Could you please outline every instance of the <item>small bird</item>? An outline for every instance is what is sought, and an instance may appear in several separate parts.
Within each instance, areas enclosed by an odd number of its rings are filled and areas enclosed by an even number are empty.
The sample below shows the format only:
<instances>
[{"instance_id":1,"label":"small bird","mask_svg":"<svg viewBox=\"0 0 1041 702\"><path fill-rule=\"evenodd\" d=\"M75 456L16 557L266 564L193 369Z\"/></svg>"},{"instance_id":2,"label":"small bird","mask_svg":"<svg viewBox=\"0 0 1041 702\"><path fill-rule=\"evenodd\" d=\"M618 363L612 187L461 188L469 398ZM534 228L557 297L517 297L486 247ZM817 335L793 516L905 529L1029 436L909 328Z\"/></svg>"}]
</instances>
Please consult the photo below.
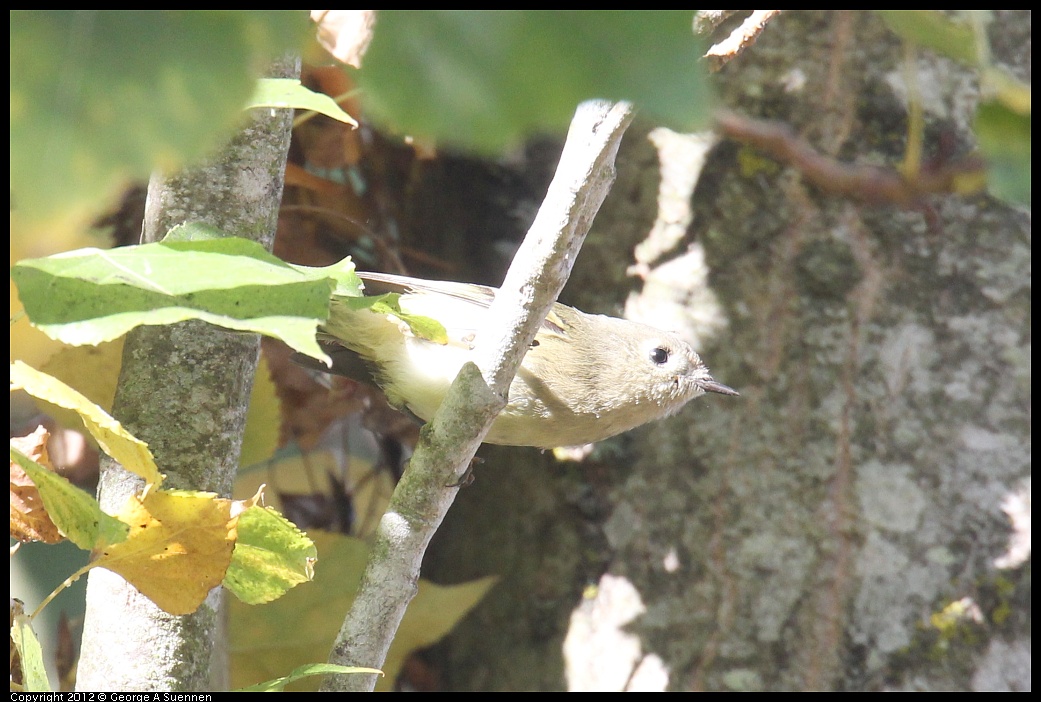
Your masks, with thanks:
<instances>
[{"instance_id":1,"label":"small bird","mask_svg":"<svg viewBox=\"0 0 1041 702\"><path fill-rule=\"evenodd\" d=\"M675 334L614 317L588 314L556 302L534 339L511 386L507 403L484 439L486 443L545 448L580 445L599 441L674 413L691 400L707 392L738 396L737 391L716 381L695 351ZM483 285L423 280L396 275L358 272L369 293L398 292L401 311L435 319L445 327L449 339L444 344L416 335L400 318L368 309L354 309L334 297L329 318L318 335L326 352L333 358L331 373L372 380L383 390L391 404L427 422L438 408L462 365L471 358L474 342L497 290Z\"/></svg>"}]
</instances>

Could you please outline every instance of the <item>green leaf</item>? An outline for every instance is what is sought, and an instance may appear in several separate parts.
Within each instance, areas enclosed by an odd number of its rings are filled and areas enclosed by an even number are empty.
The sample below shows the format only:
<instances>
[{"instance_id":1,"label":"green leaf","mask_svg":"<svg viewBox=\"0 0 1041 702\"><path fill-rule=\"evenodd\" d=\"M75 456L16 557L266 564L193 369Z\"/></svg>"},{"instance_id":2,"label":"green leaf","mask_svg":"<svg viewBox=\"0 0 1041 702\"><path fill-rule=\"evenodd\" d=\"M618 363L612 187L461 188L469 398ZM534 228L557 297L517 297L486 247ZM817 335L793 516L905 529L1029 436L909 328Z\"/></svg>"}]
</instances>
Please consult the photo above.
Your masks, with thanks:
<instances>
[{"instance_id":1,"label":"green leaf","mask_svg":"<svg viewBox=\"0 0 1041 702\"><path fill-rule=\"evenodd\" d=\"M344 666L332 664L307 664L294 669L289 675L266 681L262 683L239 689L240 692L281 692L288 684L310 676L319 675L368 673L382 676L383 672L377 669L352 666Z\"/></svg>"},{"instance_id":2,"label":"green leaf","mask_svg":"<svg viewBox=\"0 0 1041 702\"><path fill-rule=\"evenodd\" d=\"M302 109L313 111L357 127L359 123L347 113L331 98L324 94L315 92L301 85L298 79L261 79L254 94L247 103L247 107L268 107Z\"/></svg>"},{"instance_id":3,"label":"green leaf","mask_svg":"<svg viewBox=\"0 0 1041 702\"><path fill-rule=\"evenodd\" d=\"M51 337L73 345L94 344L115 339L140 324L169 324L196 318L229 329L259 333L285 341L292 349L321 360L327 359L315 340L316 327L327 318L330 294L359 294L361 285L348 258L329 267L315 268L285 264L254 242L234 237L208 239L202 225L185 225L188 230L195 228L197 237L184 230L175 233L193 240L173 240L112 250L84 249L44 258L19 261L11 271L31 322Z\"/></svg>"},{"instance_id":4,"label":"green leaf","mask_svg":"<svg viewBox=\"0 0 1041 702\"><path fill-rule=\"evenodd\" d=\"M429 137L488 151L501 150L540 130L564 130L579 103L591 98L626 99L674 128L688 130L706 123L712 106L703 67L698 64L702 51L692 33L692 11L528 11L381 11L358 78L369 111L393 127L414 136Z\"/></svg>"},{"instance_id":5,"label":"green leaf","mask_svg":"<svg viewBox=\"0 0 1041 702\"><path fill-rule=\"evenodd\" d=\"M290 522L272 509L253 506L243 512L238 518L236 543L231 562L224 579L224 585L242 601L248 604L259 604L276 600L297 584L310 581L313 577L317 552L313 542Z\"/></svg>"},{"instance_id":6,"label":"green leaf","mask_svg":"<svg viewBox=\"0 0 1041 702\"><path fill-rule=\"evenodd\" d=\"M11 629L11 643L17 651L22 673L23 688L25 692L51 692L52 689L46 674L41 646L31 626L31 621L29 617L19 611L13 618Z\"/></svg>"},{"instance_id":7,"label":"green leaf","mask_svg":"<svg viewBox=\"0 0 1041 702\"><path fill-rule=\"evenodd\" d=\"M444 325L432 318L403 311L400 307L400 293L387 293L377 296L349 297L342 301L355 310L368 309L375 314L389 314L403 321L415 336L443 345L448 343L448 334Z\"/></svg>"},{"instance_id":8,"label":"green leaf","mask_svg":"<svg viewBox=\"0 0 1041 702\"><path fill-rule=\"evenodd\" d=\"M146 179L155 168L169 170L209 152L243 115L242 107L255 86L256 73L272 59L302 45L308 30L306 11L166 11L34 10L10 12L11 61L10 110L10 175L13 207L24 221L42 228L48 223L76 221L96 211L130 179Z\"/></svg>"},{"instance_id":9,"label":"green leaf","mask_svg":"<svg viewBox=\"0 0 1041 702\"><path fill-rule=\"evenodd\" d=\"M978 58L975 35L971 27L966 24L953 21L942 12L935 10L875 10L892 31L904 39L966 64L976 65Z\"/></svg>"},{"instance_id":10,"label":"green leaf","mask_svg":"<svg viewBox=\"0 0 1041 702\"><path fill-rule=\"evenodd\" d=\"M997 100L990 100L980 104L977 111L974 129L978 137L980 148L986 157L988 168L988 187L993 194L1009 202L1027 205L1031 203L1031 121L1029 112L1024 115Z\"/></svg>"},{"instance_id":11,"label":"green leaf","mask_svg":"<svg viewBox=\"0 0 1041 702\"><path fill-rule=\"evenodd\" d=\"M130 526L103 512L94 498L72 484L65 478L45 468L12 447L9 452L11 460L19 464L37 487L45 507L53 522L66 537L80 548L88 551L104 545L120 543L126 540Z\"/></svg>"}]
</instances>

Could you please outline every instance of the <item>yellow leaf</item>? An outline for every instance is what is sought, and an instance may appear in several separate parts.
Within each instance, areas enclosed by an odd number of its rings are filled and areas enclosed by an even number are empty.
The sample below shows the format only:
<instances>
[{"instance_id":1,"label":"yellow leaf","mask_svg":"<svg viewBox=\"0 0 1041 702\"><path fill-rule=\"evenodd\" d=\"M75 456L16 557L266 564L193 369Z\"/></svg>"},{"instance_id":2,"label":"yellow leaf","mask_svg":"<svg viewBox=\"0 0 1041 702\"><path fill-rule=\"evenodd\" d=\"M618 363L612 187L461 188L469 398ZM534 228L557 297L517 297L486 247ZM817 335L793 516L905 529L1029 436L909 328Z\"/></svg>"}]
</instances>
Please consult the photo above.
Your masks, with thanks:
<instances>
[{"instance_id":1,"label":"yellow leaf","mask_svg":"<svg viewBox=\"0 0 1041 702\"><path fill-rule=\"evenodd\" d=\"M110 413L117 386L120 370L125 337L93 346L64 347L52 356L41 367L42 371L60 380L84 395L106 412ZM247 466L267 459L274 453L279 433L272 428L278 426L280 414L279 403L265 358L261 356L253 386L244 434L240 465ZM77 412L40 400L41 410L53 417L63 426L75 430L84 431L84 425Z\"/></svg>"},{"instance_id":2,"label":"yellow leaf","mask_svg":"<svg viewBox=\"0 0 1041 702\"><path fill-rule=\"evenodd\" d=\"M314 504L322 504L331 488L328 475L336 475L352 488L350 497L356 517L351 529L352 534L364 538L373 532L380 516L384 511L394 488L394 480L389 471L375 469L370 457L361 450L350 453L344 469L340 467L345 461L332 450L314 450L302 455L285 449L274 459L263 464L256 464L239 471L233 489L233 496L239 498L254 494L262 484L272 485L265 494L265 504L294 519L292 504L284 504L279 496L314 497ZM305 529L320 522L316 520L304 525Z\"/></svg>"},{"instance_id":3,"label":"yellow leaf","mask_svg":"<svg viewBox=\"0 0 1041 702\"><path fill-rule=\"evenodd\" d=\"M36 370L20 361L16 361L10 367L11 389L23 389L32 396L58 406L76 411L86 427L104 451L115 459L126 469L142 477L149 485L161 483L163 479L146 444L127 432L120 423L82 394L59 380Z\"/></svg>"},{"instance_id":4,"label":"yellow leaf","mask_svg":"<svg viewBox=\"0 0 1041 702\"><path fill-rule=\"evenodd\" d=\"M262 355L256 371L247 415L239 464L244 467L269 459L276 449L278 441L278 428L280 420L280 404L266 358Z\"/></svg>"},{"instance_id":5,"label":"yellow leaf","mask_svg":"<svg viewBox=\"0 0 1041 702\"><path fill-rule=\"evenodd\" d=\"M57 379L78 391L107 413L111 414L113 401L120 369L124 338L94 346L86 345L77 347L63 346L40 366L40 371ZM99 448L96 441L91 436L79 414L75 409L67 409L38 398L36 402L40 411L54 418L61 426L81 433L92 446Z\"/></svg>"},{"instance_id":6,"label":"yellow leaf","mask_svg":"<svg viewBox=\"0 0 1041 702\"><path fill-rule=\"evenodd\" d=\"M40 367L41 371L54 377L80 392L105 411L110 413L115 394L120 370L125 337L94 346L88 345L75 347L67 345L53 355ZM68 428L77 429L76 424Z\"/></svg>"},{"instance_id":7,"label":"yellow leaf","mask_svg":"<svg viewBox=\"0 0 1041 702\"><path fill-rule=\"evenodd\" d=\"M471 581L449 586L439 585L420 579L416 596L409 605L382 667L386 676L377 680L376 691L391 691L402 666L412 652L429 646L438 641L455 627L458 622L477 604L498 580L497 576L488 576Z\"/></svg>"},{"instance_id":8,"label":"yellow leaf","mask_svg":"<svg viewBox=\"0 0 1041 702\"><path fill-rule=\"evenodd\" d=\"M187 614L195 611L211 589L221 582L230 562L236 536L237 516L231 516L233 501L217 498L214 494L182 491L157 491L148 493L143 499L131 495L118 517L132 526L126 541L106 549L92 565L103 567L118 573L166 612L177 615Z\"/></svg>"}]
</instances>

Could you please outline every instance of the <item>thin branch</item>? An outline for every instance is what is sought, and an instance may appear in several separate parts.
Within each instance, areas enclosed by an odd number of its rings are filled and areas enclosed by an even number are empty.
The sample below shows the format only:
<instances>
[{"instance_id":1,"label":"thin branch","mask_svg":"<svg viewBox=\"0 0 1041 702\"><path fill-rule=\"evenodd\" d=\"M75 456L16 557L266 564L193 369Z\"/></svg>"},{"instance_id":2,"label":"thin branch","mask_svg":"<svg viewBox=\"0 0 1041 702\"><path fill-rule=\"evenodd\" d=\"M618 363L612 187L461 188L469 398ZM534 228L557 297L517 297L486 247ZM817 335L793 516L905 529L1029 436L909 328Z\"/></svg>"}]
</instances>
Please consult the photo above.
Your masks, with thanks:
<instances>
[{"instance_id":1,"label":"thin branch","mask_svg":"<svg viewBox=\"0 0 1041 702\"><path fill-rule=\"evenodd\" d=\"M421 561L431 538L455 498L457 476L465 471L499 411L505 406L509 386L540 325L566 281L583 240L614 178L614 161L620 140L632 117L631 105L590 102L580 106L573 120L554 180L535 220L513 262L489 315L489 326L479 335L475 352L478 363L464 366L437 413L422 431L420 443L381 520L357 596L330 655L330 662L380 668L392 639L417 586ZM372 691L375 675L330 676L322 688L327 691Z\"/></svg>"},{"instance_id":2,"label":"thin branch","mask_svg":"<svg viewBox=\"0 0 1041 702\"><path fill-rule=\"evenodd\" d=\"M984 164L978 156L971 155L927 168L923 166L912 180L895 169L837 161L815 150L809 143L797 136L786 123L754 119L726 112L716 114L716 122L721 133L730 138L753 145L794 168L824 192L841 195L872 203L909 204L925 195L935 193L968 192L976 190L985 183Z\"/></svg>"}]
</instances>

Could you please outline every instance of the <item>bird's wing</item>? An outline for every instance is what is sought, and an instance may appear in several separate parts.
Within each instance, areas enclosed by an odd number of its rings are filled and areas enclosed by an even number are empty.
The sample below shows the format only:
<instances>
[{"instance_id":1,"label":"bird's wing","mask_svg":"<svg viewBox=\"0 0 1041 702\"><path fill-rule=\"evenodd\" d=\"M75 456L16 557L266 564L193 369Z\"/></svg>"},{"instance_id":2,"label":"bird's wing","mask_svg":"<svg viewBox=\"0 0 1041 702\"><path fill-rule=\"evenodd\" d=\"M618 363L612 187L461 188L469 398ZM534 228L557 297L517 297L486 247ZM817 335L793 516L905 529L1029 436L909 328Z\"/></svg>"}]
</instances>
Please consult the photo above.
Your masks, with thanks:
<instances>
[{"instance_id":1,"label":"bird's wing","mask_svg":"<svg viewBox=\"0 0 1041 702\"><path fill-rule=\"evenodd\" d=\"M372 294L397 293L401 294L416 293L430 293L444 295L488 309L494 299L496 290L490 287L476 284L441 281L432 281L381 273L358 272L358 276L365 282L365 293Z\"/></svg>"},{"instance_id":2,"label":"bird's wing","mask_svg":"<svg viewBox=\"0 0 1041 702\"><path fill-rule=\"evenodd\" d=\"M365 282L365 291L369 294L381 294L392 292L404 295L412 294L422 297L425 292L431 295L431 305L429 309L417 312L445 322L438 314L439 303L436 296L444 295L461 304L470 304L478 306L483 311L489 308L497 292L496 288L477 284L442 281L432 281L381 273L358 272L358 276ZM540 333L567 336L568 323L567 318L572 309L556 302L542 325ZM466 336L476 331L479 324L472 324L458 334L449 333L451 337Z\"/></svg>"}]
</instances>

